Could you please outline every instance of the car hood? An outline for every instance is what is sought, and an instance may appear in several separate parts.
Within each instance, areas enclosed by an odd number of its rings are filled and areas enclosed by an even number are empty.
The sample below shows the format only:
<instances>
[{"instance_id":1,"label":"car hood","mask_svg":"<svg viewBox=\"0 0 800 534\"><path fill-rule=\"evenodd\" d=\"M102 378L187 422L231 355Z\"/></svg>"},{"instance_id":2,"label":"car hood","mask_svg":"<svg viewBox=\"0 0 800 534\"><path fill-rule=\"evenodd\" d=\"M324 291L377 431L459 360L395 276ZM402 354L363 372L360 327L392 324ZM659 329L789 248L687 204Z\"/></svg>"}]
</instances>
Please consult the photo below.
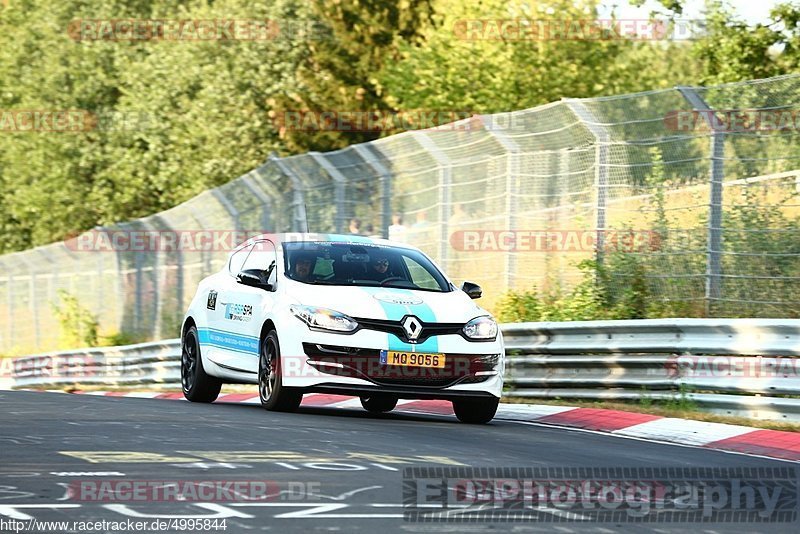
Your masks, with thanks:
<instances>
[{"instance_id":1,"label":"car hood","mask_svg":"<svg viewBox=\"0 0 800 534\"><path fill-rule=\"evenodd\" d=\"M424 322L464 323L478 316L489 315L461 290L444 293L391 288L348 286L330 286L306 284L294 282L287 290L289 296L301 304L332 309L353 317L379 319L400 320L406 315L414 315Z\"/></svg>"}]
</instances>

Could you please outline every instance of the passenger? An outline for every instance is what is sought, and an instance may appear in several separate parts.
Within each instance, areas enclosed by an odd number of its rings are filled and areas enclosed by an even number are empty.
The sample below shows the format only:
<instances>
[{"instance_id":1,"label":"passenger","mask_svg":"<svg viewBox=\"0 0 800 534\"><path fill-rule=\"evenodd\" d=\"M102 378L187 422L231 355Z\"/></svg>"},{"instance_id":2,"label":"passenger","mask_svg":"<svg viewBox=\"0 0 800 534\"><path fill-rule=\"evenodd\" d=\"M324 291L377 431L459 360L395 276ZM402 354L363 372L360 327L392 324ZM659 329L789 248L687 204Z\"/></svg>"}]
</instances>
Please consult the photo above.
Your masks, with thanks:
<instances>
[{"instance_id":1,"label":"passenger","mask_svg":"<svg viewBox=\"0 0 800 534\"><path fill-rule=\"evenodd\" d=\"M291 273L293 279L300 281L310 281L313 270L315 259L308 255L297 255L294 260Z\"/></svg>"}]
</instances>

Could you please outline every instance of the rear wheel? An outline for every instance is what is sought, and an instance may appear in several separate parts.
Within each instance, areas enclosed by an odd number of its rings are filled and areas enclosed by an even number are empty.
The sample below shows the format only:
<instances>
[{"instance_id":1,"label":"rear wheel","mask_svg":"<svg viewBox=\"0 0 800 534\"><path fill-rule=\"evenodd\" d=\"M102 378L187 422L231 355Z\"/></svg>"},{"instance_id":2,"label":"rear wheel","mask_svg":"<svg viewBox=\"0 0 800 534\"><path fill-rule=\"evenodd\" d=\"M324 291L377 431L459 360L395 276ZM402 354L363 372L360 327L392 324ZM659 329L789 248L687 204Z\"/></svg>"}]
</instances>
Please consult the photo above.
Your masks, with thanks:
<instances>
[{"instance_id":1,"label":"rear wheel","mask_svg":"<svg viewBox=\"0 0 800 534\"><path fill-rule=\"evenodd\" d=\"M192 326L187 331L183 338L182 345L181 368L181 378L183 394L188 401L210 403L217 399L223 382L218 378L208 375L203 368L198 335L196 327Z\"/></svg>"},{"instance_id":2,"label":"rear wheel","mask_svg":"<svg viewBox=\"0 0 800 534\"><path fill-rule=\"evenodd\" d=\"M293 411L298 408L302 400L303 395L301 390L283 386L282 379L280 349L276 332L272 329L261 343L258 375L259 395L262 406L268 410L275 411Z\"/></svg>"},{"instance_id":3,"label":"rear wheel","mask_svg":"<svg viewBox=\"0 0 800 534\"><path fill-rule=\"evenodd\" d=\"M379 395L377 396L369 396L361 397L360 400L363 408L369 412L374 413L384 413L393 410L396 406L398 401L397 397L386 395Z\"/></svg>"},{"instance_id":4,"label":"rear wheel","mask_svg":"<svg viewBox=\"0 0 800 534\"><path fill-rule=\"evenodd\" d=\"M477 424L483 424L492 420L496 413L499 402L498 398L490 399L462 399L453 401L453 408L456 416L462 423Z\"/></svg>"}]
</instances>

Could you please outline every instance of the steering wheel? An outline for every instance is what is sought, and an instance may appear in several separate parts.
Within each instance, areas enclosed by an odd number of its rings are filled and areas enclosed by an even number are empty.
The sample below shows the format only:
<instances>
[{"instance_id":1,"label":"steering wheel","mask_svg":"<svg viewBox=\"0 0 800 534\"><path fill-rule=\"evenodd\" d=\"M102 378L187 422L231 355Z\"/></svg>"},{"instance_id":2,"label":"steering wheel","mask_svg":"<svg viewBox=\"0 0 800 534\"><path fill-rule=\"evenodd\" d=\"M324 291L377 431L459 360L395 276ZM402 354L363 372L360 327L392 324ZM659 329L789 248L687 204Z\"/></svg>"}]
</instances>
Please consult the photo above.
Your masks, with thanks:
<instances>
[{"instance_id":1,"label":"steering wheel","mask_svg":"<svg viewBox=\"0 0 800 534\"><path fill-rule=\"evenodd\" d=\"M396 276L392 276L381 281L380 284L382 286L389 282L401 280L399 281L405 281L406 279L402 277Z\"/></svg>"}]
</instances>

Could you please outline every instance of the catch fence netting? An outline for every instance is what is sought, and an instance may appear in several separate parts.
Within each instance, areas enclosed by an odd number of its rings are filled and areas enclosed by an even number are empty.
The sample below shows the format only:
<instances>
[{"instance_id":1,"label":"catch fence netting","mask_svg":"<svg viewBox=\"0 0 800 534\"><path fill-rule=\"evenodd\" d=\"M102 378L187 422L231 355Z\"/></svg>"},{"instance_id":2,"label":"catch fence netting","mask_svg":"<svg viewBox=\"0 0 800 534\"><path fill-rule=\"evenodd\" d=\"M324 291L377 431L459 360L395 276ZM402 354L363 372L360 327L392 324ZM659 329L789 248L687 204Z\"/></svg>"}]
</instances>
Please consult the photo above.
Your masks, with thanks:
<instances>
[{"instance_id":1,"label":"catch fence netting","mask_svg":"<svg viewBox=\"0 0 800 534\"><path fill-rule=\"evenodd\" d=\"M333 152L269 158L260 168L162 213L93 230L71 240L0 256L0 353L56 349L63 334L56 309L67 294L99 320L101 334L123 334L137 340L174 338L199 280L221 268L235 237L246 233L300 231L347 233L352 218L361 219L361 231L415 244L438 262L455 281L471 280L485 288L481 304L492 311L505 291L536 289L541 295L567 292L587 276L581 268L587 259L606 267L609 288L621 294L633 287L643 288L650 314L667 317L800 317L800 145L797 138L800 125L800 75L708 87L686 87L592 99L568 99L531 109L471 118L434 128L406 132ZM154 235L162 236L160 245L130 243ZM402 223L390 227L394 215L402 216Z\"/></svg>"}]
</instances>

